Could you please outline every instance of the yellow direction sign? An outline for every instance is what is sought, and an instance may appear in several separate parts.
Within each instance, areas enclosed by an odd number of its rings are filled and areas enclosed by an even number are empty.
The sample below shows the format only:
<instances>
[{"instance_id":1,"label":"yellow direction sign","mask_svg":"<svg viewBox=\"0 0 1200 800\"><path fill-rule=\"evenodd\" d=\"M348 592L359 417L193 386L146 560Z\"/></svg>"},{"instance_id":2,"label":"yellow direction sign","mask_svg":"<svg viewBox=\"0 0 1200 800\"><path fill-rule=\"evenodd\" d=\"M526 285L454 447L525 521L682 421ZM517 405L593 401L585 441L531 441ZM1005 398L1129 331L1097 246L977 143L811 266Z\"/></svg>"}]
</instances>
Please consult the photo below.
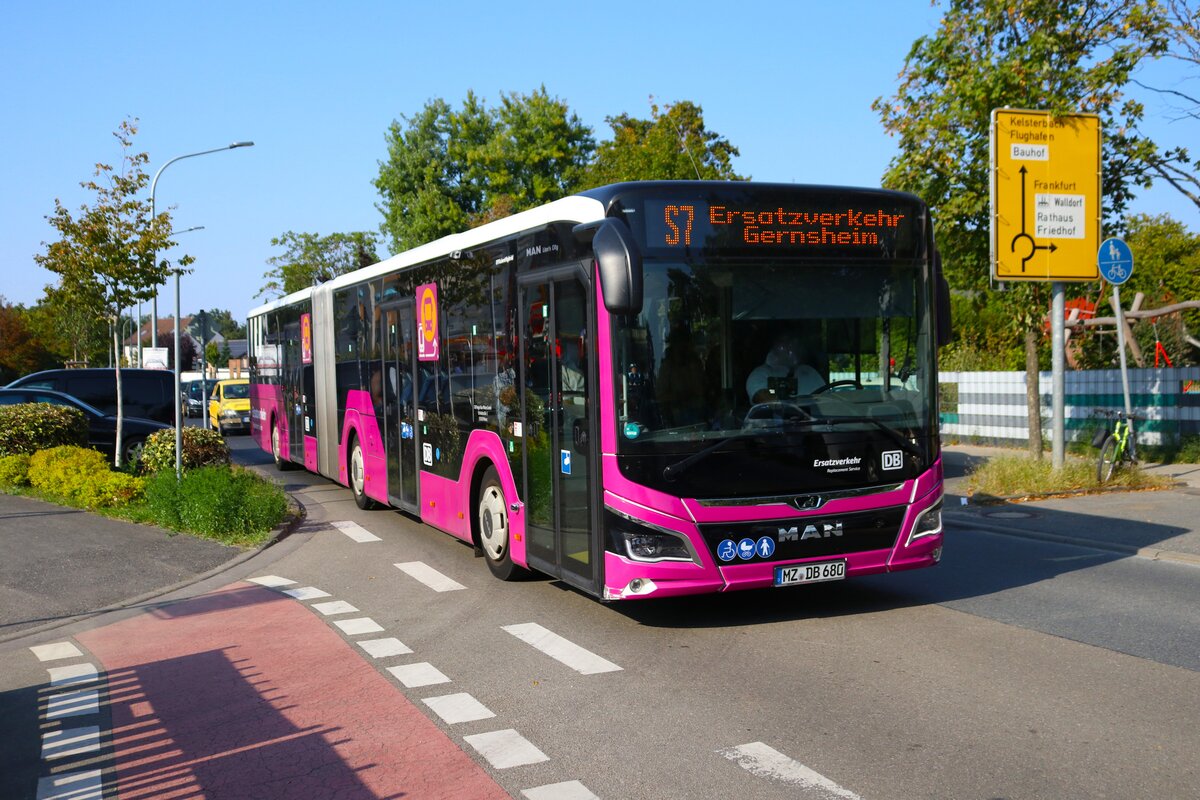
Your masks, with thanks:
<instances>
[{"instance_id":1,"label":"yellow direction sign","mask_svg":"<svg viewBox=\"0 0 1200 800\"><path fill-rule=\"evenodd\" d=\"M992 273L995 280L1089 281L1098 279L1096 255L1100 242L1101 198L1101 150L1099 118L1095 115L1075 114L1053 118L1049 112L1007 109L994 109L991 116L991 245Z\"/></svg>"}]
</instances>

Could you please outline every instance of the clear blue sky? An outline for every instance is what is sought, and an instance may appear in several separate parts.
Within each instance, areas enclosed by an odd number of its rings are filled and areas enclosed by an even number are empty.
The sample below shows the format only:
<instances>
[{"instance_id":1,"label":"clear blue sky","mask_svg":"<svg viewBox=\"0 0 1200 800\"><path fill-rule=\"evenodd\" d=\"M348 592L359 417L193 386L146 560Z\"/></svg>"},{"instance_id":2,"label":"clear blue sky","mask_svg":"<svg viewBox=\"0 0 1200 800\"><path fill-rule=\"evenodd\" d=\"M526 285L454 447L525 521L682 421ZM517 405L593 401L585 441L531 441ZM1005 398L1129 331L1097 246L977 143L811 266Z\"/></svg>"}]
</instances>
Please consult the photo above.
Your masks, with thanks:
<instances>
[{"instance_id":1,"label":"clear blue sky","mask_svg":"<svg viewBox=\"0 0 1200 800\"><path fill-rule=\"evenodd\" d=\"M914 39L935 30L941 11L924 0L746 3L717 2L610 4L457 0L453 2L64 2L9 0L0 29L0 104L4 118L4 156L0 167L0 293L11 302L34 304L54 277L32 261L56 232L44 221L59 197L72 211L94 199L78 183L91 177L96 162L119 164L120 152L112 133L127 116L141 119L134 149L150 153L149 175L176 156L252 139L257 146L178 161L161 173L156 196L159 207L172 206L177 229L201 225L206 229L181 235L171 257L192 254L195 273L182 279L182 313L223 307L242 319L255 304L273 238L288 230L319 233L377 229L382 219L374 186L389 124L438 96L457 106L469 89L494 105L502 92L530 93L541 85L570 106L601 140L608 137L604 117L624 112L647 118L651 94L662 103L687 99L703 106L706 124L741 149L735 169L760 180L876 186L895 149L869 105L894 91L897 74ZM1150 213L1167 212L1200 231L1200 215L1171 188L1150 191L1135 208ZM1150 105L1148 129L1173 143L1187 143L1187 122L1169 124L1158 105ZM170 285L159 298L159 315L169 316L176 302Z\"/></svg>"}]
</instances>

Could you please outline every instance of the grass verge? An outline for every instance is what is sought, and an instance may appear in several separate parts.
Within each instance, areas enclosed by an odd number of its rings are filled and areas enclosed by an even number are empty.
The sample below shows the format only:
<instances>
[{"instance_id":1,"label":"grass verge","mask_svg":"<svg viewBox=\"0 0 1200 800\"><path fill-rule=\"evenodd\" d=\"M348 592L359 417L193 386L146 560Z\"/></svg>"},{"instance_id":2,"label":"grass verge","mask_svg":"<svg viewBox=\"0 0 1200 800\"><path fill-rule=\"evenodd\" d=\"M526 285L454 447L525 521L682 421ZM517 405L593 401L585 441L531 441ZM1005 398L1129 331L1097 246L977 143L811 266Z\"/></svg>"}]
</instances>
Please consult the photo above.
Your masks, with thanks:
<instances>
[{"instance_id":1,"label":"grass verge","mask_svg":"<svg viewBox=\"0 0 1200 800\"><path fill-rule=\"evenodd\" d=\"M991 458L967 476L967 493L972 496L990 496L1000 498L1040 497L1117 490L1146 490L1167 488L1172 484L1169 479L1147 473L1135 467L1119 470L1108 483L1100 484L1097 479L1095 459L1067 458L1061 470L1055 470L1049 458L1037 459L1021 455L1002 455Z\"/></svg>"}]
</instances>

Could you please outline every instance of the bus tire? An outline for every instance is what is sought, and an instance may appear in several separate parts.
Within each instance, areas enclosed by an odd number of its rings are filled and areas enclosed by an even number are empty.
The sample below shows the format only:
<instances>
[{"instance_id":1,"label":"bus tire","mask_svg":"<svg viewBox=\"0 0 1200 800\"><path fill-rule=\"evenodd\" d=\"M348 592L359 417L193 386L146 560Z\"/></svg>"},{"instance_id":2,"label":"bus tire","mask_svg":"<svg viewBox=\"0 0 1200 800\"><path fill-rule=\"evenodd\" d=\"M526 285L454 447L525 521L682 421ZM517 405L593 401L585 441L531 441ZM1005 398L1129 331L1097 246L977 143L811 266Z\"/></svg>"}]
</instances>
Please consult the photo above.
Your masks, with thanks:
<instances>
[{"instance_id":1,"label":"bus tire","mask_svg":"<svg viewBox=\"0 0 1200 800\"><path fill-rule=\"evenodd\" d=\"M282 458L279 440L279 432L277 423L272 418L271 431L271 445L273 458L276 469L280 471L286 471L293 468L292 462L286 459Z\"/></svg>"},{"instance_id":2,"label":"bus tire","mask_svg":"<svg viewBox=\"0 0 1200 800\"><path fill-rule=\"evenodd\" d=\"M363 510L373 510L377 505L375 501L365 494L365 461L359 439L355 436L352 440L347 466L347 474L356 505Z\"/></svg>"},{"instance_id":3,"label":"bus tire","mask_svg":"<svg viewBox=\"0 0 1200 800\"><path fill-rule=\"evenodd\" d=\"M527 572L511 560L511 536L507 502L495 466L489 466L483 476L478 490L476 519L478 527L478 541L490 571L498 578L505 581L519 580L526 576Z\"/></svg>"}]
</instances>

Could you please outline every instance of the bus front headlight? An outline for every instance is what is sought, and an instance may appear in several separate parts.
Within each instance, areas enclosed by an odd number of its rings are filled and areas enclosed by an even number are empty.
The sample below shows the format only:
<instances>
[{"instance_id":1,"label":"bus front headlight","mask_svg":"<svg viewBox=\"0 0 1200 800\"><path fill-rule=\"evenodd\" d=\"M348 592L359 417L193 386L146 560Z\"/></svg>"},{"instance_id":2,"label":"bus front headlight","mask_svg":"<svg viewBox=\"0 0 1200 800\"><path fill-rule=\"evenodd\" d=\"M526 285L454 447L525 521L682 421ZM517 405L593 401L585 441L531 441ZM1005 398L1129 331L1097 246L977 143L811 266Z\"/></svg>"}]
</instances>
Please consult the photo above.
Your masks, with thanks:
<instances>
[{"instance_id":1,"label":"bus front headlight","mask_svg":"<svg viewBox=\"0 0 1200 800\"><path fill-rule=\"evenodd\" d=\"M942 516L943 500L939 499L935 504L922 511L915 521L907 542L910 546L916 540L943 532Z\"/></svg>"},{"instance_id":2,"label":"bus front headlight","mask_svg":"<svg viewBox=\"0 0 1200 800\"><path fill-rule=\"evenodd\" d=\"M698 563L691 542L680 533L633 519L606 508L606 514L611 542L615 551L635 561L644 562L678 561Z\"/></svg>"}]
</instances>

